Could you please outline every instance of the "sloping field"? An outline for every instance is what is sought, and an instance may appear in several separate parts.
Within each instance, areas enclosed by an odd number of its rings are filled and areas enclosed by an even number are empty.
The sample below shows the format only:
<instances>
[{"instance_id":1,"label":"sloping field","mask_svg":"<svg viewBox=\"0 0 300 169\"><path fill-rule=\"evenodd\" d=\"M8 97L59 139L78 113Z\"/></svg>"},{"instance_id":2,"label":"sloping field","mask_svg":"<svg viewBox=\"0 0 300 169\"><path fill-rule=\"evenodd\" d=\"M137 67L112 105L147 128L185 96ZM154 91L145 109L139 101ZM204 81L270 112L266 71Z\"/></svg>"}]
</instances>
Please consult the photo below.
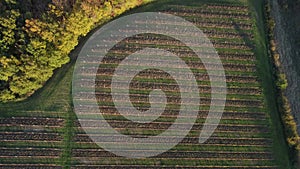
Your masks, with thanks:
<instances>
[{"instance_id":1,"label":"sloping field","mask_svg":"<svg viewBox=\"0 0 300 169\"><path fill-rule=\"evenodd\" d=\"M125 169L162 168L205 168L218 169L261 168L265 169L280 168L289 168L288 155L282 136L282 132L276 115L276 109L268 98L272 98L271 89L266 88L270 81L268 75L268 58L264 43L264 35L261 31L262 23L262 2L258 1L255 5L245 0L226 0L192 1L164 1L156 2L134 10L134 12L153 11L158 11L182 17L198 26L212 42L217 51L225 69L228 91L225 110L219 125L213 135L203 144L198 143L199 132L208 113L211 96L211 89L209 80L203 64L191 51L178 41L165 36L149 34L140 35L125 39L107 55L98 71L96 92L102 112L109 123L121 133L138 137L156 135L167 129L172 123L176 117L180 101L178 86L172 77L158 70L149 70L139 73L132 82L130 91L131 101L137 109L146 110L150 106L148 96L151 90L159 88L166 92L168 101L167 110L160 118L149 124L139 124L130 122L120 115L114 107L110 93L110 84L114 69L128 54L145 47L155 47L167 50L179 56L190 67L196 78L200 92L201 101L199 114L195 124L187 136L176 146L169 151L155 157L140 159L130 159L119 157L100 148L87 136L80 126L72 109L71 96L71 82L74 60L56 73L43 89L24 102L0 105L0 168L95 168ZM122 94L125 89L120 88L120 102L126 103L122 99ZM71 54L75 57L80 47ZM95 129L91 120L91 130ZM90 98L84 98L88 104ZM94 112L87 112L91 117ZM156 61L149 59L149 63Z\"/></svg>"}]
</instances>

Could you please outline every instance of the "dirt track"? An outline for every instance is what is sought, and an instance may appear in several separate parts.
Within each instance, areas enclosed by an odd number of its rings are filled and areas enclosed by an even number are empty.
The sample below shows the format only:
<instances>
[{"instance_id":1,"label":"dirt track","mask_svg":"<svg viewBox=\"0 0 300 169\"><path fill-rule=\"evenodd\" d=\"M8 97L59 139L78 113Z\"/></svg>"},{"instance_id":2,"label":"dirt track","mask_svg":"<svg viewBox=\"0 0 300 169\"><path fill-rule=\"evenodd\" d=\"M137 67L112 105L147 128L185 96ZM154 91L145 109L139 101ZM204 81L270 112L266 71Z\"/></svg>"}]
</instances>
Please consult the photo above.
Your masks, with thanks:
<instances>
[{"instance_id":1,"label":"dirt track","mask_svg":"<svg viewBox=\"0 0 300 169\"><path fill-rule=\"evenodd\" d=\"M281 57L280 58L282 65L283 70L287 76L288 84L289 84L287 88L285 93L289 100L291 105L291 109L297 123L298 131L300 135L300 74L299 57L300 59L299 47L296 46L295 40L293 34L297 31L293 31L294 28L292 26L293 19L289 20L289 16L286 11L283 10L278 3L277 0L273 0L275 1L271 1L272 8L271 13L272 16L275 20L276 24L274 33L277 47L279 53Z\"/></svg>"}]
</instances>

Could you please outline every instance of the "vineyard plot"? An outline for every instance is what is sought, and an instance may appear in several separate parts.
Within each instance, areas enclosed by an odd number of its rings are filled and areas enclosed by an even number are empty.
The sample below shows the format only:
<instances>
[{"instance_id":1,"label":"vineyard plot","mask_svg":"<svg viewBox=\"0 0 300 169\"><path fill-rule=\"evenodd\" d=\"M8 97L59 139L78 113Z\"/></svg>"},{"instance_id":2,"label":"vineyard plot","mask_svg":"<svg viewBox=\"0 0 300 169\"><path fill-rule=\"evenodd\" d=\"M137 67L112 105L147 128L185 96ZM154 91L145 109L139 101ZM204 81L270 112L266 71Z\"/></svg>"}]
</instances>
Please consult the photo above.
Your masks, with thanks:
<instances>
[{"instance_id":1,"label":"vineyard plot","mask_svg":"<svg viewBox=\"0 0 300 169\"><path fill-rule=\"evenodd\" d=\"M109 133L103 123L97 124L95 118L100 112L105 118L106 122L118 132L136 138L145 138L161 134L171 126L178 117L183 119L173 132L181 133L188 126L189 116L179 116L181 93L188 93L192 87L186 83L181 90L176 80L170 74L158 69L149 69L139 72L129 84L129 91L130 101L123 97L127 90L123 81L116 81L117 93L113 98L111 94L112 81L116 68L127 56L146 48L153 48L165 50L177 56L188 65L196 81L199 92L200 103L196 105L190 103L191 111L198 111L195 123L185 138L170 150L153 157L138 159L130 159L115 155L98 146L84 131L75 115L71 101L71 76L74 62L70 63L68 73L63 82L57 82L58 93L50 86L45 86L46 92L41 94L44 100L34 100L36 107L28 108L30 101L25 101L23 106L27 109L16 108L16 112L4 113L0 118L0 168L11 169L18 168L39 169L37 168L54 169L66 168L79 169L92 168L117 169L172 169L176 168L221 169L278 169L281 165L274 150L274 129L271 123L270 110L267 106L260 73L258 55L256 51L259 47L256 41L258 34L255 17L257 14L247 0L201 0L171 1L167 0L147 5L132 12L161 12L181 17L200 28L216 49L225 70L227 89L227 99L221 121L212 135L206 142L199 144L199 135L202 129L209 111L212 95L211 83L205 66L192 50L179 40L161 34L141 34L126 38L113 47L105 56L100 64L87 56L85 63L91 65L83 70L81 85L86 89L94 88L98 111L96 111L89 93L83 91L79 94L83 104L78 110L82 120L93 137L98 137L98 130ZM130 108L130 103L139 111L146 111L151 107L149 94L155 89L159 89L164 92L166 99L158 97L157 105L166 100L166 108L159 117L150 123L141 123L133 122L126 118L116 109L114 99L119 104L123 105L127 117L135 117ZM178 79L183 81L189 73L180 67L176 67L177 62L164 63L157 56L146 60L148 64L158 64L171 66L170 72L179 70ZM170 134L155 141L143 144L156 145L160 149L159 144L163 142L173 143L175 135ZM204 57L209 61L208 65L216 70L222 69L215 63L215 58L209 58L210 54L208 50ZM115 146L122 146L115 143L121 137L108 135L104 139L106 143ZM186 38L194 38L196 34L176 31L171 33ZM163 24L158 20L138 20L136 24L141 25L146 23ZM100 44L92 51L96 54L105 52L101 46L106 44ZM95 81L87 80L95 68L97 72ZM137 153L144 153L152 151L146 147L135 151ZM181 27L186 26L175 23L166 24ZM135 28L128 28L125 32L135 32ZM65 75L57 75L54 79L55 83L58 78ZM117 75L119 79L127 75ZM75 49L76 56L80 49ZM216 79L221 78L215 74ZM66 89L60 86L66 85ZM159 111L161 107L155 107ZM129 151L134 148L128 147ZM107 43L112 42L107 39Z\"/></svg>"},{"instance_id":2,"label":"vineyard plot","mask_svg":"<svg viewBox=\"0 0 300 169\"><path fill-rule=\"evenodd\" d=\"M114 86L118 87L113 97L111 91L113 77L126 78L126 74L116 75L115 72L119 64L128 56L145 48L156 48L166 50L178 56L188 65L196 79L200 93L200 104L191 106L200 106L196 122L189 133L179 144L163 154L145 159L128 160L98 147L92 140L81 128L79 122L75 122L74 148L72 152L74 168L78 168L82 165L88 165L92 167L117 168L129 168L149 166L149 168L154 165L158 168L171 168L187 166L191 168L233 168L237 167L244 168L258 167L265 168L277 168L272 151L272 135L261 86L257 71L254 37L254 23L251 13L246 1L242 3L203 3L199 2L195 5L173 5L166 4L157 11L182 17L200 28L210 40L218 52L226 73L226 81L228 85L228 92L225 110L221 122L211 137L203 144L198 144L198 137L207 116L211 100L211 92L210 79L205 66L190 48L178 40L161 34L140 34L126 38L119 42L105 55L100 64L88 57L84 61L88 66L82 70L81 85L88 89L94 86L94 82L86 79L97 69L95 94L98 102L99 111L94 111L93 98L88 92L80 92L80 98L83 103L80 115L90 136L97 137L97 130L101 128L101 134L106 132L105 125L97 124L93 119L99 112L103 115L110 126L120 133L137 138L146 138L160 134L169 128L178 116L181 101L180 92L189 92L190 86L185 84L182 89L178 85L177 80L182 80L189 74L183 68L176 78L158 68L144 70L138 73L131 81L129 87L130 101L124 95L128 87L121 81L114 81ZM150 107L150 91L160 88L165 94L167 103L165 109L159 118L150 123L139 123L133 122L122 116L115 107L115 104L121 104L127 117L135 116L130 107L131 103L138 111L147 111ZM158 57L164 57L154 55L145 59L135 60L124 67L128 66L127 71L135 71L132 67L140 68L135 63L147 61L147 65L156 65L167 66L174 72L181 67L171 67L177 62L165 62ZM162 22L158 20L137 20L136 25L149 23L158 24L165 24L176 27L183 27L183 25L166 21ZM103 143L120 146L113 141L123 139L118 136L111 136L107 130L107 136L101 135ZM154 142L144 142L145 145L156 144L159 149L159 143L166 142L172 143L175 135L160 138ZM103 48L106 44L98 44L93 50L95 57L105 52ZM209 58L209 52L202 57L207 57L210 67L216 70L222 69L215 64L214 58ZM177 31L169 32L185 38L196 36L192 33ZM188 124L183 121L174 132L182 132ZM138 150L128 147L128 151L133 150L136 154L153 150L145 148ZM135 32L135 28L128 25L128 29L120 30L126 32ZM163 98L158 97L155 104L163 103ZM104 41L110 43L114 40L108 38Z\"/></svg>"}]
</instances>

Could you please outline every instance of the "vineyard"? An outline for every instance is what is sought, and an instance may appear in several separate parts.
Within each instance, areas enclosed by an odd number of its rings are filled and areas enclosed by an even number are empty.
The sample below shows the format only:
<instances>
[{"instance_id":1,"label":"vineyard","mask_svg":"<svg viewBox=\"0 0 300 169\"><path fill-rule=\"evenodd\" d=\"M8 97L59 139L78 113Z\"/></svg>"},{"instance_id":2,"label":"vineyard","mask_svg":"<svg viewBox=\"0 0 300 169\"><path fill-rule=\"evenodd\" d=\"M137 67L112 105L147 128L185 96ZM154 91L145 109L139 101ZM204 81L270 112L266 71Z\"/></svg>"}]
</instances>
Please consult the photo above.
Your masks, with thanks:
<instances>
[{"instance_id":1,"label":"vineyard","mask_svg":"<svg viewBox=\"0 0 300 169\"><path fill-rule=\"evenodd\" d=\"M103 149L93 142L81 127L72 109L71 96L71 80L75 59L57 72L45 87L23 102L0 104L0 168L71 168L78 169L89 168L128 169L184 168L237 169L245 168L252 169L258 168L265 169L285 168L289 165L285 143L276 133L281 131L281 126L276 126L276 117L271 113L276 113L269 103L268 97L272 97L266 88L266 80L262 73L265 69L258 62L268 59L266 50L260 40L259 23L256 17L262 17L262 9L263 2L257 2L258 9L250 2L246 0L175 1L168 1L154 2L142 7L133 10L133 12L156 11L179 16L199 27L208 38L216 49L225 69L227 88L227 98L223 115L219 125L211 137L203 144L198 143L199 135L208 114L211 98L211 91L210 80L203 63L195 55L193 51L177 40L163 35L149 34L136 35L125 39L109 51L98 68L95 93L101 112L109 124L120 133L137 137L145 137L157 135L168 129L177 117L181 101L179 87L173 77L169 74L157 69L144 70L134 77L130 84L130 100L124 99L123 94L126 89L122 88L123 84L120 82L116 99L121 104L128 105L130 101L140 112L149 109L149 93L155 89L160 89L165 92L167 102L166 109L160 117L151 123L136 123L124 118L115 107L111 94L111 83L114 71L120 62L130 54L147 47L154 47L166 50L179 56L189 67L193 73L197 82L201 99L199 112L195 123L186 137L177 145L170 150L157 156L139 159L129 159L115 155ZM92 119L98 112L85 112L85 119L89 125L89 130L97 135L100 126ZM84 110L88 109L91 98L83 93L82 98L86 104ZM113 145L115 140L119 140L118 136L109 136L105 139ZM172 142L172 136L160 138L160 142ZM180 123L177 133L186 127L187 123ZM80 50L80 45L70 56L76 56ZM91 82L85 81L84 87L93 87ZM150 64L159 61L154 58L146 61ZM183 71L178 78L183 78L188 75ZM90 75L87 68L85 77ZM140 149L141 153L150 150ZM95 52L102 52L100 47ZM185 86L186 93L190 86ZM175 35L181 32L170 32ZM87 63L94 64L89 59ZM214 60L209 64L214 65Z\"/></svg>"}]
</instances>

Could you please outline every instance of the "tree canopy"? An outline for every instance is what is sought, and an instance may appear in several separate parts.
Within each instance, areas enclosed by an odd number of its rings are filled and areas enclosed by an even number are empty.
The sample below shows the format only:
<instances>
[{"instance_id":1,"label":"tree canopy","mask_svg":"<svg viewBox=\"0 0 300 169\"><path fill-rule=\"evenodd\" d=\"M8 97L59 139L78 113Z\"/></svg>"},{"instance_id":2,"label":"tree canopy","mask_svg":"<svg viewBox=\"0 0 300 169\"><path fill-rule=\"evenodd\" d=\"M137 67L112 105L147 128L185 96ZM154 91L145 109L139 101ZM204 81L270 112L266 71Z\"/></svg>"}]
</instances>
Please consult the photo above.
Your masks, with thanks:
<instances>
[{"instance_id":1,"label":"tree canopy","mask_svg":"<svg viewBox=\"0 0 300 169\"><path fill-rule=\"evenodd\" d=\"M18 1L14 0L5 0L0 2L0 101L7 101L20 99L28 97L38 89L42 87L45 82L52 76L54 70L69 62L69 53L75 48L78 43L79 38L84 36L96 26L120 14L129 9L139 5L144 2L140 0L51 0L40 1L22 0Z\"/></svg>"}]
</instances>

